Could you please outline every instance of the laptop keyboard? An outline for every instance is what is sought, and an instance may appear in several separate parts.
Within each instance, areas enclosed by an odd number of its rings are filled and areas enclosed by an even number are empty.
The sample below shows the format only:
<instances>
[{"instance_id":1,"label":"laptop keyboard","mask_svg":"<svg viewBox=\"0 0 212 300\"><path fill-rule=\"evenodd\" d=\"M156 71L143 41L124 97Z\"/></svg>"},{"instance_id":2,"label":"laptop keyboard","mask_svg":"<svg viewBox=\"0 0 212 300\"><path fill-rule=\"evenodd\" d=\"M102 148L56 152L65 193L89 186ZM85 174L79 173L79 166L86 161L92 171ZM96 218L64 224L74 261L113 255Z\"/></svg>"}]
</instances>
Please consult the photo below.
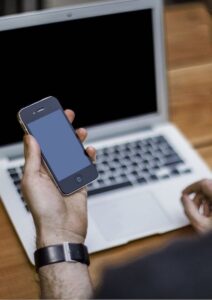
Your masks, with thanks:
<instances>
[{"instance_id":1,"label":"laptop keyboard","mask_svg":"<svg viewBox=\"0 0 212 300\"><path fill-rule=\"evenodd\" d=\"M157 137L148 138L127 143L117 145L110 147L97 150L97 168L99 175L98 179L92 183L88 185L88 195L94 195L118 189L135 185L145 185L149 183L156 182L185 174L191 173L192 171L185 163L163 136L155 136ZM20 185L23 172L23 166L7 169L24 204L27 211L28 211L28 207L22 195Z\"/></svg>"},{"instance_id":2,"label":"laptop keyboard","mask_svg":"<svg viewBox=\"0 0 212 300\"><path fill-rule=\"evenodd\" d=\"M18 166L20 167L12 168L8 169L8 172L16 187L17 191L19 194L21 198L21 199L23 202L27 211L29 211L27 204L25 201L21 191L21 182L23 171L23 166Z\"/></svg>"},{"instance_id":3,"label":"laptop keyboard","mask_svg":"<svg viewBox=\"0 0 212 300\"><path fill-rule=\"evenodd\" d=\"M88 195L93 195L117 189L134 185L145 185L151 182L155 182L183 174L190 173L191 169L186 165L182 159L163 136L156 136L156 137L139 140L102 149L97 151L97 169L100 177L94 182L88 185Z\"/></svg>"}]
</instances>

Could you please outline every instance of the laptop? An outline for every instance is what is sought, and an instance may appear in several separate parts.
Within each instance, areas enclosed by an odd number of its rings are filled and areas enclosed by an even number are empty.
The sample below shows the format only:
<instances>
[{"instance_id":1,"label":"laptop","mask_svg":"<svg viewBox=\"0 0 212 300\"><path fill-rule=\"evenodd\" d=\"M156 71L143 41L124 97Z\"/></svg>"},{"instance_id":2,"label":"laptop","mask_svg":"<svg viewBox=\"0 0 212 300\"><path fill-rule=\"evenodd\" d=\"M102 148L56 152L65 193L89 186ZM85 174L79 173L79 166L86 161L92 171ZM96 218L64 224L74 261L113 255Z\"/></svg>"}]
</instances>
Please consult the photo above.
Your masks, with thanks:
<instances>
[{"instance_id":1,"label":"laptop","mask_svg":"<svg viewBox=\"0 0 212 300\"><path fill-rule=\"evenodd\" d=\"M154 234L159 234L182 227L189 223L184 214L180 199L182 189L194 181L210 176L210 170L175 126L169 123L163 26L163 3L159 0L115 0L103 2L95 2L5 17L0 19L1 58L3 62L1 66L1 112L7 116L7 123L1 119L0 158L0 193L2 201L20 240L31 262L34 263L33 255L35 248L35 230L32 218L20 189L20 183L24 165L22 138L23 134L16 119L16 113L22 107L50 95L56 96L61 102L64 108L72 108L76 113L75 127L87 127L89 134L87 143L95 146L97 150L97 166L99 174L98 180L88 186L88 205L89 223L86 243L91 253L128 243L133 240Z\"/></svg>"}]
</instances>

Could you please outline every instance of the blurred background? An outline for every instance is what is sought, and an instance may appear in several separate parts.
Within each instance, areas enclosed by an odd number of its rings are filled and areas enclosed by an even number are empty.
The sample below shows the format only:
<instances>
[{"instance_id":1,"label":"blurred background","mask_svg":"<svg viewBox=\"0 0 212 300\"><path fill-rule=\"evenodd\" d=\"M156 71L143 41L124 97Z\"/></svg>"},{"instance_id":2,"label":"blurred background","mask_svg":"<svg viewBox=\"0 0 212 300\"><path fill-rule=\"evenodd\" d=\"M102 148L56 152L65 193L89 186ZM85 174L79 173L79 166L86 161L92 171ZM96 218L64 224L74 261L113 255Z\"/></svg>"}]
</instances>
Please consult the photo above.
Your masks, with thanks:
<instances>
[{"instance_id":1,"label":"blurred background","mask_svg":"<svg viewBox=\"0 0 212 300\"><path fill-rule=\"evenodd\" d=\"M15 13L20 12L29 11L39 9L49 8L57 6L63 6L68 5L72 3L77 4L84 1L82 0L1 0L0 3L0 15L6 15ZM203 2L207 7L210 12L212 11L212 0L165 0L165 3L168 5L184 3L189 2Z\"/></svg>"}]
</instances>

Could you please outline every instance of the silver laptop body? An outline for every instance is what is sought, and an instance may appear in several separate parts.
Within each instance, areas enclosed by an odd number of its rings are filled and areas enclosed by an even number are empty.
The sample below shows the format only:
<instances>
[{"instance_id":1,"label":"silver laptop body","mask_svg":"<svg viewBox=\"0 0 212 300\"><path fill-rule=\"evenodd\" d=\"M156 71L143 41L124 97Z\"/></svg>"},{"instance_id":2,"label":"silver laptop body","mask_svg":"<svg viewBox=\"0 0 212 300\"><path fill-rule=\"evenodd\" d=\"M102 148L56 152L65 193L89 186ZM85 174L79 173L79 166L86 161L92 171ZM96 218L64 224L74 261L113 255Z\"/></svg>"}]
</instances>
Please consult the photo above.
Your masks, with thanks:
<instances>
[{"instance_id":1,"label":"silver laptop body","mask_svg":"<svg viewBox=\"0 0 212 300\"><path fill-rule=\"evenodd\" d=\"M112 45L107 48L110 54L107 58L102 53L98 56L99 64L104 63L105 68L110 62L106 60L116 55L119 65L117 70L107 70L113 79L104 77L99 96L100 105L97 109L91 101L91 109L94 119L97 115L104 116L94 124L88 123L89 138L87 144L93 143L97 150L97 163L101 177L94 183L88 187L88 201L89 225L86 243L91 253L126 243L133 240L154 234L160 234L187 225L188 221L184 214L180 201L180 195L183 188L190 183L201 178L210 176L210 171L195 151L174 125L168 121L168 110L163 23L163 3L159 0L117 0L113 1L86 3L80 5L9 16L0 19L0 39L7 39L11 41L13 32L18 32L24 28L25 32L19 41L20 45L27 36L27 30L39 28L41 34L43 26L56 26L74 22L75 27L80 22L106 20L106 25L100 25L95 36L90 35L84 44L84 52L77 54L74 41L74 31L67 35L68 44L72 44L74 54L70 53L70 66L74 61L87 60L89 55L91 61L95 59L90 52L89 44L93 43L94 37L107 46L110 41L110 37L107 32L112 25L116 34ZM22 142L10 144L16 140L1 145L0 152L0 192L3 203L27 254L31 262L34 263L33 254L35 248L35 230L32 218L21 195L20 188L20 182L24 163ZM133 92L137 86L132 85L131 94L127 89L127 82L123 76L121 84L112 73L122 68L122 74L126 65L127 71L133 71L138 62L140 72L131 73L128 79L132 76L139 86L140 99L133 100L138 94ZM128 51L124 51L124 45L129 48L134 46L134 38L143 48L149 43L153 45L152 67L148 63L148 59L132 49L127 57ZM147 103L151 103L151 99L144 97L142 89L147 89L146 94L151 93L153 89L146 87L151 79L151 67L154 72L154 80L152 79L155 91L155 103L149 109ZM111 111L112 103L119 99L120 109L124 113L116 118L108 113L107 106ZM112 100L108 102L104 97L111 98L108 89L112 91L118 83L118 90L126 89L127 99L123 98L124 94L118 99L118 92L111 94ZM32 91L33 98L25 99L29 101L39 100L36 92L43 83L38 80ZM95 91L102 82L90 82L88 87L84 81L81 89L86 89L89 93L89 87ZM11 86L14 90L12 107L16 100L23 104L18 89ZM150 28L147 37L144 28L151 17L152 34ZM28 64L30 77L30 65L34 60L28 56L23 64ZM139 66L139 58L147 62L144 70ZM48 77L48 70L45 65L40 71ZM19 50L13 49L13 54L19 61ZM73 109L71 95L70 102L66 102L67 106ZM100 67L98 75L95 79L102 76ZM53 87L48 93L55 95ZM145 107L146 111L139 112L141 107ZM50 44L49 51L54 48L54 44ZM115 41L120 39L121 48L117 48L120 44ZM83 104L78 111L85 110ZM131 15L127 22L122 18L127 18ZM134 59L128 64L128 58ZM25 82L19 88L24 89ZM14 123L14 129L20 125ZM130 22L135 25L130 29ZM52 64L59 58L55 57ZM91 31L95 32L95 25ZM89 68L93 64L89 61ZM69 88L73 87L72 81ZM133 36L136 30L137 36ZM48 53L44 51L44 57ZM8 55L8 61L12 58ZM133 31L128 34L129 29Z\"/></svg>"}]
</instances>

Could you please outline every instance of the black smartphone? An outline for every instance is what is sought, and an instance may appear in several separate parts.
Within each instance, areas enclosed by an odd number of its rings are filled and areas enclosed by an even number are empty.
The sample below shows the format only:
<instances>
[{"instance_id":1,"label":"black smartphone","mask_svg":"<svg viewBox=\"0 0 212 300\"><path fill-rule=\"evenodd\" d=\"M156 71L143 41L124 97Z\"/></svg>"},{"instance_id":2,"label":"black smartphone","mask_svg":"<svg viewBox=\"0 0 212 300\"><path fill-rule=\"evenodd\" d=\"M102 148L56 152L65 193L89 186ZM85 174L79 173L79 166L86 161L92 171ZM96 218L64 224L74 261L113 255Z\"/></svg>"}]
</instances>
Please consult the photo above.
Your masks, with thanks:
<instances>
[{"instance_id":1,"label":"black smartphone","mask_svg":"<svg viewBox=\"0 0 212 300\"><path fill-rule=\"evenodd\" d=\"M59 102L55 97L48 97L21 109L18 113L18 119L24 131L34 136L39 144L41 149L42 157L49 173L62 194L68 195L81 188L96 179L98 175L95 164L92 163L76 134L74 128L67 118L62 107Z\"/></svg>"}]
</instances>

